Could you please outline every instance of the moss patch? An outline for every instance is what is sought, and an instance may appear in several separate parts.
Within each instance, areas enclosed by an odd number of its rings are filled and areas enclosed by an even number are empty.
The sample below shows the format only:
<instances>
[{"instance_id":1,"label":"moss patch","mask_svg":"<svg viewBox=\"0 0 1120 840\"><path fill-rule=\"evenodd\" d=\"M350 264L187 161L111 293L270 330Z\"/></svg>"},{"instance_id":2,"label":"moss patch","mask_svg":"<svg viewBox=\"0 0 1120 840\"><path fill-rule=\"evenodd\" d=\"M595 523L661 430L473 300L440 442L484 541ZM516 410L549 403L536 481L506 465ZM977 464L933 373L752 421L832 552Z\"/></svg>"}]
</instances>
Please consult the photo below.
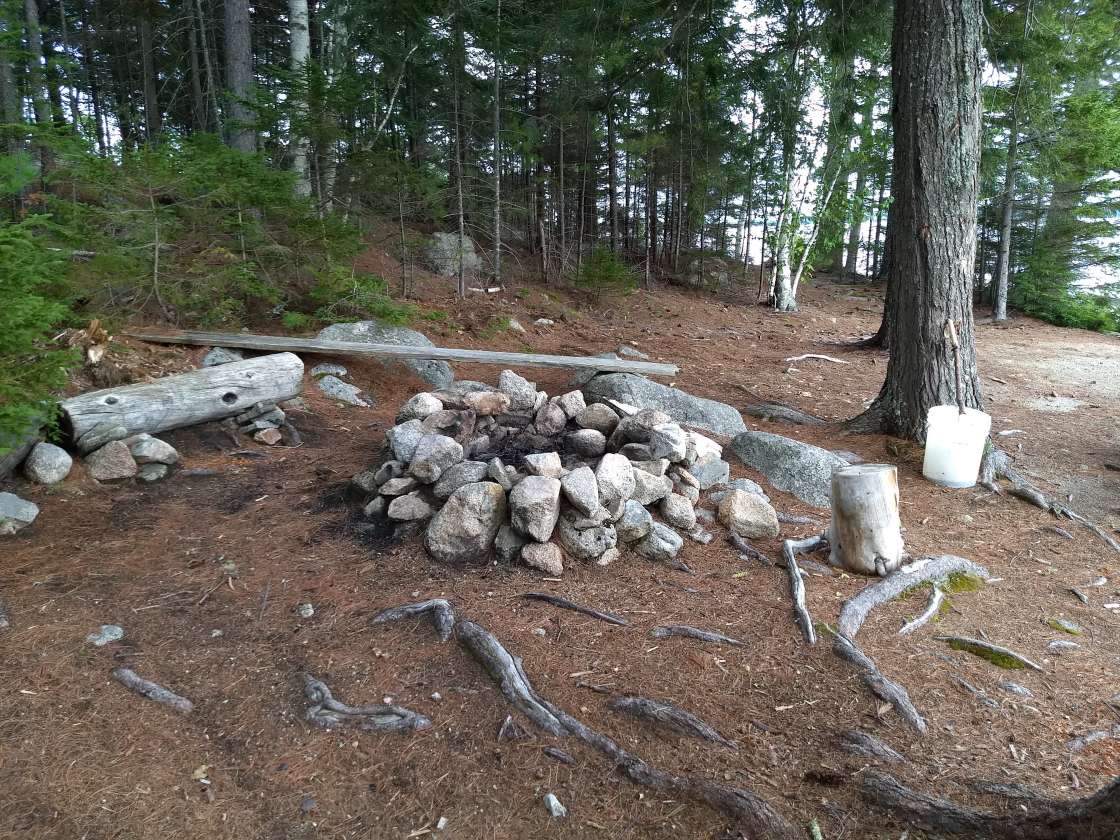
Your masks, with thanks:
<instances>
[{"instance_id":1,"label":"moss patch","mask_svg":"<svg viewBox=\"0 0 1120 840\"><path fill-rule=\"evenodd\" d=\"M977 591L982 588L984 584L984 580L976 575L965 572L955 572L950 574L942 586L943 591L947 594L952 594Z\"/></svg>"},{"instance_id":2,"label":"moss patch","mask_svg":"<svg viewBox=\"0 0 1120 840\"><path fill-rule=\"evenodd\" d=\"M1025 669L1026 665L1018 659L963 640L952 639L947 642L952 649L968 652L984 659L1001 668L1012 670Z\"/></svg>"},{"instance_id":3,"label":"moss patch","mask_svg":"<svg viewBox=\"0 0 1120 840\"><path fill-rule=\"evenodd\" d=\"M1066 619L1056 618L1047 618L1044 623L1051 628L1064 633L1075 636L1079 636L1083 635L1082 629L1072 622Z\"/></svg>"}]
</instances>

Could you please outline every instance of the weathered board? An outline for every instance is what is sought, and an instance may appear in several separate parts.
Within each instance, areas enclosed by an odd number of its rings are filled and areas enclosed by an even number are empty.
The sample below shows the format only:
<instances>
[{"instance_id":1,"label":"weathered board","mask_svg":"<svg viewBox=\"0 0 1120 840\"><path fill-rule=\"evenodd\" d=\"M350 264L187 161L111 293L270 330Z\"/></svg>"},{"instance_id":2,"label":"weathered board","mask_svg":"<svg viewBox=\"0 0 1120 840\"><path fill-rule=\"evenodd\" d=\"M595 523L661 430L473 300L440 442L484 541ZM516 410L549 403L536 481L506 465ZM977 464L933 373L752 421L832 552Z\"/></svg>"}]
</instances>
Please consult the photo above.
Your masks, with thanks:
<instances>
[{"instance_id":1,"label":"weathered board","mask_svg":"<svg viewBox=\"0 0 1120 840\"><path fill-rule=\"evenodd\" d=\"M511 367L552 367L673 377L679 372L678 367L670 364L595 357L581 357L463 349L396 345L323 340L235 333L231 334L188 331L163 332L131 331L125 334L136 339L158 343L215 346L277 352L285 351L294 352L367 356L383 358L438 360L500 365Z\"/></svg>"},{"instance_id":2,"label":"weathered board","mask_svg":"<svg viewBox=\"0 0 1120 840\"><path fill-rule=\"evenodd\" d=\"M146 432L151 434L235 415L260 402L277 402L289 399L301 393L304 367L302 361L293 353L279 353L177 374L152 381L85 393L62 401L61 407L65 424L76 441L97 426L122 427L129 434Z\"/></svg>"}]
</instances>

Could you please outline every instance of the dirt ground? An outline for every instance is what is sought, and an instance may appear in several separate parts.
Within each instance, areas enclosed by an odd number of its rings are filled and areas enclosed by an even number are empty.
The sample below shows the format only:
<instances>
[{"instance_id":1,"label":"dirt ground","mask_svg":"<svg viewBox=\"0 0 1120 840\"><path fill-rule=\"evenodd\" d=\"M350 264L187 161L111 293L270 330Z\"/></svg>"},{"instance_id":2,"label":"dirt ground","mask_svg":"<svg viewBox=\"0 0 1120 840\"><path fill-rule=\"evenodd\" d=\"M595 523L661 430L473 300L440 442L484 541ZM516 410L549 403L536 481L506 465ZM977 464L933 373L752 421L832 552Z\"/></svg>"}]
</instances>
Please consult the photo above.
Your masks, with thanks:
<instances>
[{"instance_id":1,"label":"dirt ground","mask_svg":"<svg viewBox=\"0 0 1120 840\"><path fill-rule=\"evenodd\" d=\"M430 562L417 540L386 547L363 544L343 491L349 476L373 462L398 405L423 385L399 369L341 359L377 402L374 409L341 408L308 387L308 410L291 415L306 440L299 449L235 446L213 426L167 434L190 468L214 468L214 477L175 476L163 484L100 486L79 471L55 489L8 482L42 507L36 524L0 545L0 591L13 623L0 639L0 835L25 838L553 838L726 838L740 836L707 807L645 790L618 776L600 755L574 742L533 733L528 740L498 743L494 735L510 710L493 683L455 642L440 644L425 621L370 627L368 618L383 607L434 596L453 599L459 614L487 626L516 654L541 693L661 769L698 774L754 790L803 828L816 818L825 838L898 838L907 826L859 798L859 775L875 764L838 748L838 733L856 727L877 735L911 760L887 769L915 787L997 810L1017 806L969 786L975 781L1015 782L1057 797L1086 795L1120 773L1120 741L1104 739L1074 754L1064 745L1070 737L1120 723L1108 702L1120 689L1120 616L1102 605L1120 601L1120 558L1085 530L1006 497L937 488L920 477L920 457L879 437L847 435L837 422L814 429L747 423L899 466L906 542L910 553L955 553L985 564L997 579L981 591L956 594L940 623L903 638L894 631L926 606L923 591L873 612L859 639L886 674L905 685L930 726L919 738L822 644L809 648L793 623L784 571L741 561L719 531L709 547L686 541L683 557L696 573L669 570L627 554L606 569L571 563L559 583L521 567L447 568ZM836 347L878 326L879 291L818 281L804 289L801 312L778 315L747 302L667 287L595 308L590 299L532 284L458 306L444 281L421 278L422 300L450 317L423 327L441 345L593 354L626 342L681 368L677 386L742 407L757 397L786 402L835 422L858 413L882 383L886 355ZM1118 431L1120 342L1018 318L1010 327L979 327L981 378L997 432L1024 469L1111 531L1120 524ZM388 697L433 719L428 731L388 735L314 729L304 721L303 672L322 678L340 700L361 705ZM607 709L611 697L629 693L670 699L703 718L739 745L737 751L654 730ZM1044 664L1044 672L1007 671L936 641L938 633L982 634ZM130 693L108 678L122 664L194 700L196 710L185 717ZM834 625L840 605L867 583L845 575L812 575L807 599L814 618ZM515 596L540 588L623 615L630 625L619 628ZM686 622L750 641L744 649L648 637L651 626ZM1063 616L1084 628L1080 649L1055 657L1045 647L1060 634L1043 622ZM183 369L202 350L136 349L154 369ZM125 627L123 641L98 649L83 640L103 622ZM567 390L563 372L526 371L552 394ZM778 509L826 521L823 514L775 491ZM566 820L550 819L541 799L551 791L571 812ZM456 375L496 382L498 369L462 365ZM826 353L851 363L783 361L801 353ZM519 318L528 334L494 330L494 318ZM1009 694L998 685L1009 678L1031 690L1030 699ZM542 753L557 745L576 758L569 766ZM960 686L960 678L987 694L994 709ZM784 537L808 535L819 528L784 526ZM381 268L388 258L374 249L365 260ZM313 603L314 617L300 620L296 606ZM733 475L758 478L731 458ZM1082 605L1066 588L1081 587L1090 603ZM1067 527L1072 540L1044 528Z\"/></svg>"}]
</instances>

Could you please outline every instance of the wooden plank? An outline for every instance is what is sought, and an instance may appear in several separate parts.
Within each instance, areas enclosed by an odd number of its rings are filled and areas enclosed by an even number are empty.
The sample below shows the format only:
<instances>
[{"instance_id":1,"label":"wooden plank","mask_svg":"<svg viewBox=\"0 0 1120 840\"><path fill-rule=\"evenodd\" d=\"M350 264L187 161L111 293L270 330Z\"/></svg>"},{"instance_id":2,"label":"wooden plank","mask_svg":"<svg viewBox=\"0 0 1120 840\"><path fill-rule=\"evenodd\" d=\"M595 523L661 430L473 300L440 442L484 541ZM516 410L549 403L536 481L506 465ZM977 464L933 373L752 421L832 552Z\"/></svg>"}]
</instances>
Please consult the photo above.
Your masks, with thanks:
<instances>
[{"instance_id":1,"label":"wooden plank","mask_svg":"<svg viewBox=\"0 0 1120 840\"><path fill-rule=\"evenodd\" d=\"M230 334L189 331L162 332L130 331L125 334L136 339L158 343L215 346L277 352L281 351L365 356L394 359L408 358L492 364L513 367L552 367L673 377L679 373L679 367L671 364L615 359L519 353L513 352L395 345L310 339L237 333Z\"/></svg>"}]
</instances>

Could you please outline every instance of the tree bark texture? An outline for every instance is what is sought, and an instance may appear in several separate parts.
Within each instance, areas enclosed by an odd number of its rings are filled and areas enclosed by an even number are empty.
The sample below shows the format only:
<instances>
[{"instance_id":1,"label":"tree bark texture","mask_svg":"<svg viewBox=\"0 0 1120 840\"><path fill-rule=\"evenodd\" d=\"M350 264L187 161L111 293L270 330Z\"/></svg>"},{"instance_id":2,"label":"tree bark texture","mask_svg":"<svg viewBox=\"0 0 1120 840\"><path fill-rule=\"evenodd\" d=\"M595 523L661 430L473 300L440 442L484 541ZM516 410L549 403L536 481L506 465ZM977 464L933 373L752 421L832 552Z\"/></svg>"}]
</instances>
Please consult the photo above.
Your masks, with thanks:
<instances>
[{"instance_id":1,"label":"tree bark texture","mask_svg":"<svg viewBox=\"0 0 1120 840\"><path fill-rule=\"evenodd\" d=\"M252 125L254 116L246 101L251 92L253 77L250 20L250 9L248 0L225 0L225 60L226 86L229 98L227 128L229 146L245 153L254 153L256 149L256 138Z\"/></svg>"},{"instance_id":2,"label":"tree bark texture","mask_svg":"<svg viewBox=\"0 0 1120 840\"><path fill-rule=\"evenodd\" d=\"M310 55L310 38L308 5L307 0L289 0L290 56L290 67L295 81L299 88L295 110L296 116L306 118L306 96L304 87L306 80L306 68ZM296 177L295 194L301 197L311 197L311 184L308 166L309 140L304 126L292 126L292 169Z\"/></svg>"}]
</instances>

